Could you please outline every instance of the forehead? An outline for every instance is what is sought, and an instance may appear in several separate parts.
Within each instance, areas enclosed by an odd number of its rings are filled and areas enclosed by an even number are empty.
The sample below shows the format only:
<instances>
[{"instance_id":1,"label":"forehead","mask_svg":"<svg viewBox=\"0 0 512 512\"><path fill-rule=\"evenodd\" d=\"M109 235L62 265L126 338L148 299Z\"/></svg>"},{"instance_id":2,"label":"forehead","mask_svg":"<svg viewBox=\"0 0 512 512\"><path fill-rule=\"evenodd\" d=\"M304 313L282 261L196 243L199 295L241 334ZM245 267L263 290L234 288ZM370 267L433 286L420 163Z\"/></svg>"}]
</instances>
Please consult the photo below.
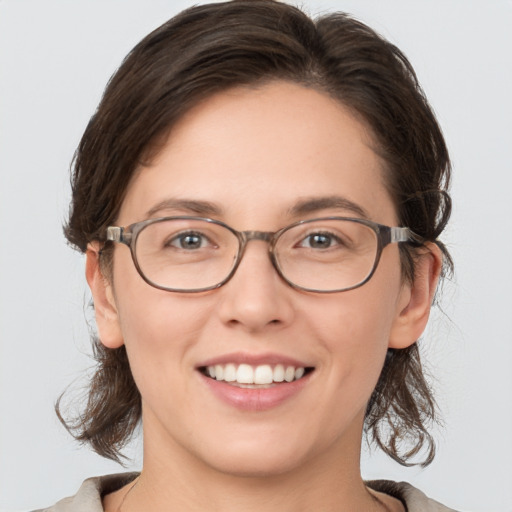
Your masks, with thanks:
<instances>
[{"instance_id":1,"label":"forehead","mask_svg":"<svg viewBox=\"0 0 512 512\"><path fill-rule=\"evenodd\" d=\"M289 211L295 202L309 198L340 195L362 206L371 205L371 217L388 216L394 212L384 200L390 201L383 182L382 162L372 148L372 139L365 125L340 103L327 95L314 89L287 82L275 82L256 88L236 88L217 94L190 110L172 129L166 142L151 163L138 171L129 187L121 212L122 217L130 216L130 221L140 220L146 211L169 197L208 201L219 205L226 212L244 210L247 216L260 215L271 207L272 212Z\"/></svg>"}]
</instances>

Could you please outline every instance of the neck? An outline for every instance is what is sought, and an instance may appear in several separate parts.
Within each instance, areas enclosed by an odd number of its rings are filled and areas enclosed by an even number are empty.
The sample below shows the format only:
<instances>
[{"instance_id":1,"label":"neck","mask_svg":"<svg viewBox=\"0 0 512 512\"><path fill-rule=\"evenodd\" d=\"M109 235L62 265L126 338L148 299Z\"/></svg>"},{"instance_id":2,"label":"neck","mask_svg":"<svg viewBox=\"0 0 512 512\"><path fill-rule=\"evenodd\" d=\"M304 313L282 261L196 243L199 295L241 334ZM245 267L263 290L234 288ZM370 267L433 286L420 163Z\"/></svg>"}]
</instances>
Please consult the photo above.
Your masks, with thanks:
<instances>
[{"instance_id":1,"label":"neck","mask_svg":"<svg viewBox=\"0 0 512 512\"><path fill-rule=\"evenodd\" d=\"M389 510L377 496L366 488L360 475L359 460L359 443L340 441L338 449L319 454L295 467L279 471L245 473L222 470L204 462L176 444L158 442L150 443L161 436L145 432L145 447L143 471L135 487L127 486L118 497L118 504L126 496L121 511L150 510L157 512L167 510L179 510L183 512L197 512L207 510L214 512L229 512L243 510L247 512L259 512L264 508L266 512L309 512L316 509L325 512L338 512L342 510L360 510L375 511ZM167 446L167 450L162 450L162 446Z\"/></svg>"},{"instance_id":2,"label":"neck","mask_svg":"<svg viewBox=\"0 0 512 512\"><path fill-rule=\"evenodd\" d=\"M323 473L319 471L315 474L304 471L279 475L242 477L206 472L199 479L196 475L187 478L187 472L183 471L172 472L173 477L144 469L133 493L129 508L123 508L122 512L129 512L142 509L155 511L178 510L185 512L197 512L207 510L218 512L232 512L242 510L249 512L259 512L263 509L267 512L309 512L313 510L321 510L325 512L338 512L342 510L381 510L374 495L368 491L359 476L348 475L341 471L337 473Z\"/></svg>"}]
</instances>

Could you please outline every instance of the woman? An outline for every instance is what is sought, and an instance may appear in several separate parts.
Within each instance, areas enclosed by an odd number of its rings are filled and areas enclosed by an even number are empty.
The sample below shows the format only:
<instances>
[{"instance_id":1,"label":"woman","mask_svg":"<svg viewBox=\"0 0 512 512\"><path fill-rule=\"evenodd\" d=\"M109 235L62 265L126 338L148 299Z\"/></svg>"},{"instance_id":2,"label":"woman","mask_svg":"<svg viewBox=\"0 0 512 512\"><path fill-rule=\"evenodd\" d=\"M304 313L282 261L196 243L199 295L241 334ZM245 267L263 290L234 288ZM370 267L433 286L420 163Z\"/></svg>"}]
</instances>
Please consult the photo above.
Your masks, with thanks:
<instances>
[{"instance_id":1,"label":"woman","mask_svg":"<svg viewBox=\"0 0 512 512\"><path fill-rule=\"evenodd\" d=\"M401 464L432 462L435 447L427 426L435 417L435 404L423 376L416 343L426 325L439 277L450 265L450 258L439 238L449 216L449 158L440 129L404 55L367 27L340 13L313 21L297 9L271 0L244 0L189 8L152 33L131 52L109 84L78 148L75 164L72 209L66 232L69 241L86 254L86 276L93 295L98 333L95 348L99 366L91 384L87 407L76 421L68 420L69 431L107 458L117 459L139 422L143 424L144 460L142 473L89 479L75 496L48 510L249 510L449 510L407 484L362 481L358 462L363 432Z\"/></svg>"}]
</instances>

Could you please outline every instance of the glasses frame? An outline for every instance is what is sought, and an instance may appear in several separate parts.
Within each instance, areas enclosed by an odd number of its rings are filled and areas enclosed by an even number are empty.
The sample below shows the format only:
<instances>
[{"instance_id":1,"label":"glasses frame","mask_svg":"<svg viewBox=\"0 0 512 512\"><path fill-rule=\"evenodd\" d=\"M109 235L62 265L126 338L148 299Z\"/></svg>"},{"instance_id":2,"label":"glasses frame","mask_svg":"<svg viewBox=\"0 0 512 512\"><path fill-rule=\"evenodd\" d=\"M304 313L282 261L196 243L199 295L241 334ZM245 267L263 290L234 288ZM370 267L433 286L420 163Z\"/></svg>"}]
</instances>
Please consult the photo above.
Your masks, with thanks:
<instances>
[{"instance_id":1,"label":"glasses frame","mask_svg":"<svg viewBox=\"0 0 512 512\"><path fill-rule=\"evenodd\" d=\"M392 227L380 224L366 219L337 216L331 216L300 220L273 232L248 230L249 231L238 231L221 221L209 218L193 216L169 216L144 220L125 227L109 226L106 231L106 241L124 244L129 247L132 259L138 273L146 283L155 288L170 292L185 293L198 293L213 290L219 288L225 284L232 278L241 262L248 242L252 240L258 240L268 242L269 257L279 276L291 287L298 290L317 293L336 293L351 290L362 286L368 282L376 271L383 249L393 243L409 242L417 246L424 244L424 239L415 233L407 227ZM221 226L229 230L239 240L239 249L234 265L226 278L214 285L202 288L192 289L171 288L159 285L147 278L139 265L135 250L138 237L141 231L149 225L170 220L190 220L203 221ZM319 290L300 286L287 279L283 272L275 255L274 250L278 240L283 233L297 226L324 220L338 220L354 222L367 226L375 232L377 240L377 249L372 269L363 281L355 285L341 289L329 290Z\"/></svg>"}]
</instances>

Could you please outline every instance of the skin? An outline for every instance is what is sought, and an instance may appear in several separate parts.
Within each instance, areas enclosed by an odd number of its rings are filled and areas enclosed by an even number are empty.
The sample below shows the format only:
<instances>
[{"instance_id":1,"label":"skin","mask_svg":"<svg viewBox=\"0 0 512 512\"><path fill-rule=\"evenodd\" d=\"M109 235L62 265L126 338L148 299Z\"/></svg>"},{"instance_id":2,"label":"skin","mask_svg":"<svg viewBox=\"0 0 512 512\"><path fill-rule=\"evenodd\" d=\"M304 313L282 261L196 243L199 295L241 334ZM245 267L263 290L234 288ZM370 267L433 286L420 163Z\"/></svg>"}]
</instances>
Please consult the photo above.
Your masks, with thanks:
<instances>
[{"instance_id":1,"label":"skin","mask_svg":"<svg viewBox=\"0 0 512 512\"><path fill-rule=\"evenodd\" d=\"M96 243L88 247L86 275L93 294L100 340L111 349L125 344L143 403L144 461L142 476L123 505L123 512L134 510L227 511L236 510L297 511L404 510L398 500L368 490L361 479L359 463L364 411L381 370L388 347L405 348L418 339L426 324L441 265L441 256L434 244L419 258L414 284L402 282L397 244L386 247L374 277L362 287L344 293L320 294L296 291L281 280L269 261L266 242L250 242L236 275L220 289L197 294L170 293L148 286L137 273L126 246L115 247L112 281L101 275ZM166 145L151 165L139 170L129 187L116 224L122 227L147 218L147 212L168 198L208 201L220 210L213 215L236 229L274 231L299 219L289 212L298 201L337 194L359 205L373 221L388 225L397 225L396 211L383 181L383 164L374 151L368 129L337 102L322 93L286 82L275 82L256 89L238 88L217 94L186 114L172 131ZM265 411L242 411L219 400L210 392L196 366L211 358L234 352L255 355L272 353L297 359L315 368L306 385L290 399ZM300 219L334 215L356 216L355 212L330 206L301 215ZM105 497L105 510L117 510L130 486ZM151 213L151 217L197 213L186 209L168 208Z\"/></svg>"}]
</instances>

